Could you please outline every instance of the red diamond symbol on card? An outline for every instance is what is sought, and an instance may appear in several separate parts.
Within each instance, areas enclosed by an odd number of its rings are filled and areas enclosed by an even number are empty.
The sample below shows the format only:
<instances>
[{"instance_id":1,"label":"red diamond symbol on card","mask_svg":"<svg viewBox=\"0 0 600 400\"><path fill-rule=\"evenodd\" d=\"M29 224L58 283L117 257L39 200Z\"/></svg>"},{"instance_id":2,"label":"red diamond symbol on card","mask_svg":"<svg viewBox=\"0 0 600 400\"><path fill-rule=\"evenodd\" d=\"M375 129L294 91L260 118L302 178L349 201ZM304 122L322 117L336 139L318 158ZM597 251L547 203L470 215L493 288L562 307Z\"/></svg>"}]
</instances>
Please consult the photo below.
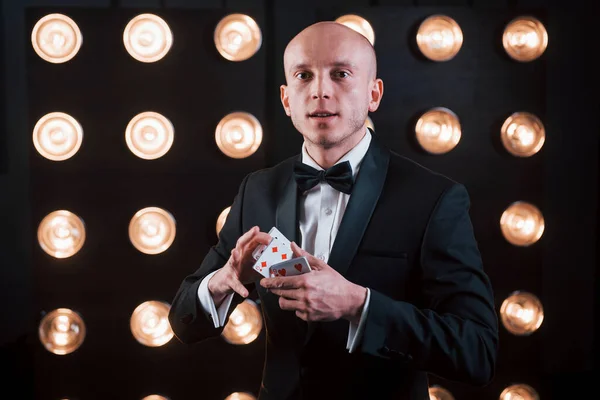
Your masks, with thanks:
<instances>
[{"instance_id":1,"label":"red diamond symbol on card","mask_svg":"<svg viewBox=\"0 0 600 400\"><path fill-rule=\"evenodd\" d=\"M272 249L273 253L279 252L278 251L277 247L273 247Z\"/></svg>"},{"instance_id":2,"label":"red diamond symbol on card","mask_svg":"<svg viewBox=\"0 0 600 400\"><path fill-rule=\"evenodd\" d=\"M286 254L282 254L282 256L281 256L283 260L287 259L287 255Z\"/></svg>"},{"instance_id":3,"label":"red diamond symbol on card","mask_svg":"<svg viewBox=\"0 0 600 400\"><path fill-rule=\"evenodd\" d=\"M267 265L267 264L264 260L262 263L262 267L266 267Z\"/></svg>"}]
</instances>

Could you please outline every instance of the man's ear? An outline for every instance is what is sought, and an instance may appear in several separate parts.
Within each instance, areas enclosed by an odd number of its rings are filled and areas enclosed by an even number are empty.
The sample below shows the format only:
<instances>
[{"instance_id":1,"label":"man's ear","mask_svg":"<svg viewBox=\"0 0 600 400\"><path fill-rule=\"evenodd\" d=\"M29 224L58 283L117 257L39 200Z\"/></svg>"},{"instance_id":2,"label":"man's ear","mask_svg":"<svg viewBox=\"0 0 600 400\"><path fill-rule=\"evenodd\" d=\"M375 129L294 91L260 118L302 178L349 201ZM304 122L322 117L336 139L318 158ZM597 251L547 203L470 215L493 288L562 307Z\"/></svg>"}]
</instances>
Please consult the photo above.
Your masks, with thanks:
<instances>
[{"instance_id":1,"label":"man's ear","mask_svg":"<svg viewBox=\"0 0 600 400\"><path fill-rule=\"evenodd\" d=\"M383 81L380 79L376 79L371 83L371 88L369 94L369 112L373 112L377 110L381 101L383 94Z\"/></svg>"},{"instance_id":2,"label":"man's ear","mask_svg":"<svg viewBox=\"0 0 600 400\"><path fill-rule=\"evenodd\" d=\"M287 93L287 86L285 85L281 85L280 88L280 96L283 107L287 116L291 116L291 113L289 105L289 99Z\"/></svg>"}]
</instances>

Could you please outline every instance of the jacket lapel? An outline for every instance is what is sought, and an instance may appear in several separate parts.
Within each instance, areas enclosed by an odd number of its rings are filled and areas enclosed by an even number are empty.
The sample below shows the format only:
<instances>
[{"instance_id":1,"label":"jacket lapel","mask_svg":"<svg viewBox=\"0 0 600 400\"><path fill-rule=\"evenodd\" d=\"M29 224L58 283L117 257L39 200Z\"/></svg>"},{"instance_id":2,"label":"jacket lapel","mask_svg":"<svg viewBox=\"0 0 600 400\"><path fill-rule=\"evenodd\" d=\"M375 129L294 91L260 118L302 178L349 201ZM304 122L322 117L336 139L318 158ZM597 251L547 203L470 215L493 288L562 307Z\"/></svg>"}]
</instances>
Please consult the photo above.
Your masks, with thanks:
<instances>
[{"instance_id":1,"label":"jacket lapel","mask_svg":"<svg viewBox=\"0 0 600 400\"><path fill-rule=\"evenodd\" d=\"M390 155L388 150L383 147L371 129L372 139L369 148L362 161L359 172L356 178L355 184L337 234L327 263L341 274L345 275L355 255L383 189L387 173ZM310 322L308 326L308 330L305 341L307 343L319 323Z\"/></svg>"},{"instance_id":2,"label":"jacket lapel","mask_svg":"<svg viewBox=\"0 0 600 400\"><path fill-rule=\"evenodd\" d=\"M290 166L290 173L286 175L287 181L284 181L283 188L278 200L275 221L277 229L287 238L301 246L298 216L298 188L294 178L292 169ZM299 155L297 159L302 159Z\"/></svg>"},{"instance_id":3,"label":"jacket lapel","mask_svg":"<svg viewBox=\"0 0 600 400\"><path fill-rule=\"evenodd\" d=\"M287 181L284 181L283 187L277 204L275 225L283 235L291 241L293 241L300 246L302 244L298 213L298 187L293 174L293 170L290 166L290 172ZM307 327L307 322L291 314L291 316L296 324L297 328L296 333L299 343L301 343L306 339ZM300 154L295 160L302 160Z\"/></svg>"},{"instance_id":4,"label":"jacket lapel","mask_svg":"<svg viewBox=\"0 0 600 400\"><path fill-rule=\"evenodd\" d=\"M389 152L383 148L373 133L372 140L369 148L361 164L359 172L356 178L355 184L337 234L327 263L342 275L345 275L355 255L377 203L384 185L389 161Z\"/></svg>"}]
</instances>

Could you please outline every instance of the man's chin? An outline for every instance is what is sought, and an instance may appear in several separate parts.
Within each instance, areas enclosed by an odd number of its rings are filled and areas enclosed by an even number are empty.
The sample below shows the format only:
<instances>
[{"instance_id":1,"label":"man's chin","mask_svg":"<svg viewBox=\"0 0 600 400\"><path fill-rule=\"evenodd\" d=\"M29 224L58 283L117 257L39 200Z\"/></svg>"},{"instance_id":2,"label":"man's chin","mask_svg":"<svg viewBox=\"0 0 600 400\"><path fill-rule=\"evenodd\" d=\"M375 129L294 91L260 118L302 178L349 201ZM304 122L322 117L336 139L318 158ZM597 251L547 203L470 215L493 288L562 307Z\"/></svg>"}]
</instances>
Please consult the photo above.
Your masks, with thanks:
<instances>
[{"instance_id":1,"label":"man's chin","mask_svg":"<svg viewBox=\"0 0 600 400\"><path fill-rule=\"evenodd\" d=\"M319 131L314 131L308 134L309 135L304 135L306 140L313 144L323 148L328 149L336 146L337 142L333 136L331 132L322 130L317 130Z\"/></svg>"}]
</instances>

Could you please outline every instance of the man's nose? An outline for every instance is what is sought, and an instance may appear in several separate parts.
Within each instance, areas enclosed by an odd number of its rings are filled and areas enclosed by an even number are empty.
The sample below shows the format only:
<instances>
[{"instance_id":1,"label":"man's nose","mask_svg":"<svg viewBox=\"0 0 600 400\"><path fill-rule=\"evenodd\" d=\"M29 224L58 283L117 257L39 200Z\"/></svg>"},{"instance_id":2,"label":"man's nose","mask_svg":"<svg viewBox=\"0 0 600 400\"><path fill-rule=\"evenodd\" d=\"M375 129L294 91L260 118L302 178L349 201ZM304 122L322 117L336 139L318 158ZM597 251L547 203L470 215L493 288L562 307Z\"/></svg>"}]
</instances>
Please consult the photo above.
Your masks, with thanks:
<instances>
[{"instance_id":1,"label":"man's nose","mask_svg":"<svg viewBox=\"0 0 600 400\"><path fill-rule=\"evenodd\" d=\"M331 81L328 76L320 76L313 80L312 95L312 99L317 99L321 98L328 99L330 98L332 88Z\"/></svg>"}]
</instances>

